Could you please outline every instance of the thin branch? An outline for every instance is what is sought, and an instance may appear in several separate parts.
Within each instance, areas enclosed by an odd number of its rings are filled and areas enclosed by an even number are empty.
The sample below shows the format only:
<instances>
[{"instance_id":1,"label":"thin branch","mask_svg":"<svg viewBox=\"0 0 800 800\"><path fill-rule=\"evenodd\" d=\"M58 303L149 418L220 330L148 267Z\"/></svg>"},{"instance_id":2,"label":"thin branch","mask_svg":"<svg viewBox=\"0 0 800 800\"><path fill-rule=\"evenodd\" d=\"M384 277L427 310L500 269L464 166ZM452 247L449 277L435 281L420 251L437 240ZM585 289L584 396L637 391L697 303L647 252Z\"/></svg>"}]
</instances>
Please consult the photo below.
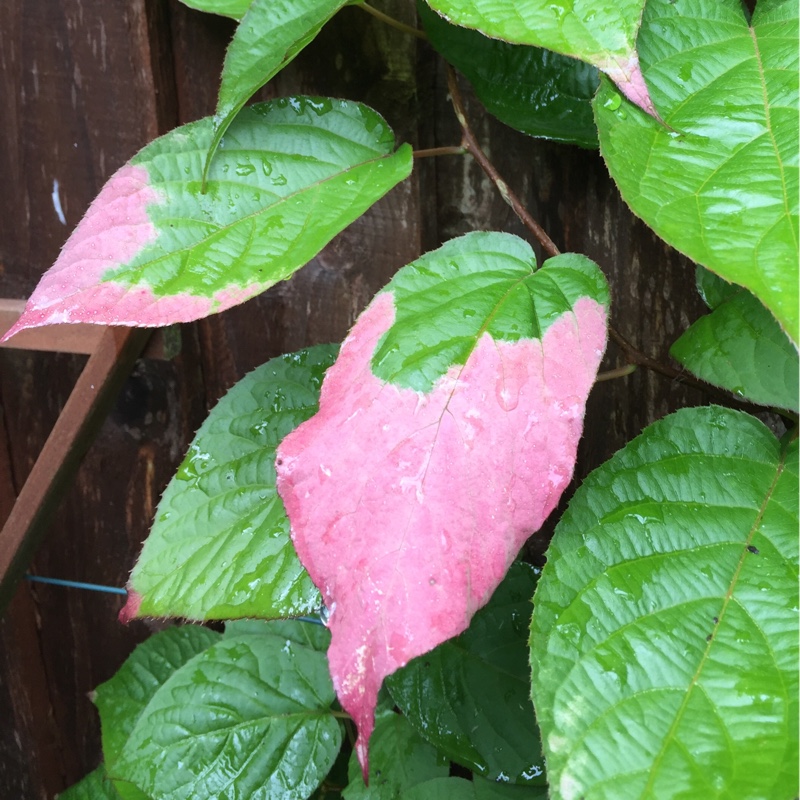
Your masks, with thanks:
<instances>
[{"instance_id":1,"label":"thin branch","mask_svg":"<svg viewBox=\"0 0 800 800\"><path fill-rule=\"evenodd\" d=\"M467 148L462 145L457 146L446 146L417 150L413 151L413 156L415 159L438 156L449 155L463 155L468 152Z\"/></svg>"},{"instance_id":2,"label":"thin branch","mask_svg":"<svg viewBox=\"0 0 800 800\"><path fill-rule=\"evenodd\" d=\"M398 30L416 37L424 41L428 41L428 38L424 31L418 29L401 22L371 6L364 1L355 5L384 23Z\"/></svg>"},{"instance_id":3,"label":"thin branch","mask_svg":"<svg viewBox=\"0 0 800 800\"><path fill-rule=\"evenodd\" d=\"M656 360L648 356L637 348L616 330L613 326L609 325L609 336L617 345L631 364L641 366L690 387L701 391L713 401L753 414L758 413L771 412L786 417L785 410L767 407L739 400L732 394L697 378L688 373Z\"/></svg>"},{"instance_id":4,"label":"thin branch","mask_svg":"<svg viewBox=\"0 0 800 800\"><path fill-rule=\"evenodd\" d=\"M555 244L544 230L530 214L514 192L510 188L481 148L467 119L462 98L453 67L447 66L448 86L453 107L462 130L462 144L475 159L489 178L495 185L503 198L527 228L550 256L554 256L560 253Z\"/></svg>"},{"instance_id":5,"label":"thin branch","mask_svg":"<svg viewBox=\"0 0 800 800\"><path fill-rule=\"evenodd\" d=\"M557 256L560 251L544 230L529 213L515 193L510 188L481 148L469 124L453 67L447 64L448 86L453 107L462 130L462 145L477 161L485 173L495 185L503 198L550 256ZM727 392L694 377L678 369L649 357L621 335L613 326L609 325L609 337L619 346L630 365L606 372L597 380L606 380L631 374L637 366L644 367L673 380L699 390L718 402L722 402L729 406L752 413L773 411L785 416L782 410L767 408L738 400Z\"/></svg>"},{"instance_id":6,"label":"thin branch","mask_svg":"<svg viewBox=\"0 0 800 800\"><path fill-rule=\"evenodd\" d=\"M636 371L637 367L635 364L627 364L627 365L600 373L597 374L596 382L611 380L626 377Z\"/></svg>"},{"instance_id":7,"label":"thin branch","mask_svg":"<svg viewBox=\"0 0 800 800\"><path fill-rule=\"evenodd\" d=\"M638 365L659 373L674 380L683 382L704 390L708 386L683 372L649 357L637 348L618 332L613 326L609 325L609 336L620 348L630 364Z\"/></svg>"}]
</instances>

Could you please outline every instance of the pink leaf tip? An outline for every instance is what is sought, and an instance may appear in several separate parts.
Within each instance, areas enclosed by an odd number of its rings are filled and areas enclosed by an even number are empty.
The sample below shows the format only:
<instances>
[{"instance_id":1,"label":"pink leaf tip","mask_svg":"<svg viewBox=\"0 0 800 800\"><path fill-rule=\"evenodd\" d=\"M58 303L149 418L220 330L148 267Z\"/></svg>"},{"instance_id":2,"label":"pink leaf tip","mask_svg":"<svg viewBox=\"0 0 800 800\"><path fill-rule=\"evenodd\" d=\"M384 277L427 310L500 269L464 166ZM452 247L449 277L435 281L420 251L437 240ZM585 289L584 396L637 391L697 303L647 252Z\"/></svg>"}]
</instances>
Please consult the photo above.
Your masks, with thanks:
<instances>
[{"instance_id":1,"label":"pink leaf tip","mask_svg":"<svg viewBox=\"0 0 800 800\"><path fill-rule=\"evenodd\" d=\"M112 175L90 206L83 218L65 244L56 262L43 276L29 299L24 312L0 341L5 341L21 330L57 323L136 324L163 324L159 322L129 320L126 308L132 295L152 295L146 287L126 287L103 279L109 271L132 260L145 247L157 239L158 234L147 213L147 206L161 200L159 193L150 185L148 171L141 166L126 165Z\"/></svg>"},{"instance_id":2,"label":"pink leaf tip","mask_svg":"<svg viewBox=\"0 0 800 800\"><path fill-rule=\"evenodd\" d=\"M617 62L607 67L602 67L603 71L611 78L620 90L628 99L657 120L661 119L652 101L641 70L638 54L635 50L627 61L622 63Z\"/></svg>"},{"instance_id":3,"label":"pink leaf tip","mask_svg":"<svg viewBox=\"0 0 800 800\"><path fill-rule=\"evenodd\" d=\"M123 624L127 624L137 618L142 602L142 596L135 591L129 589L126 603L120 611L118 617L119 621Z\"/></svg>"}]
</instances>

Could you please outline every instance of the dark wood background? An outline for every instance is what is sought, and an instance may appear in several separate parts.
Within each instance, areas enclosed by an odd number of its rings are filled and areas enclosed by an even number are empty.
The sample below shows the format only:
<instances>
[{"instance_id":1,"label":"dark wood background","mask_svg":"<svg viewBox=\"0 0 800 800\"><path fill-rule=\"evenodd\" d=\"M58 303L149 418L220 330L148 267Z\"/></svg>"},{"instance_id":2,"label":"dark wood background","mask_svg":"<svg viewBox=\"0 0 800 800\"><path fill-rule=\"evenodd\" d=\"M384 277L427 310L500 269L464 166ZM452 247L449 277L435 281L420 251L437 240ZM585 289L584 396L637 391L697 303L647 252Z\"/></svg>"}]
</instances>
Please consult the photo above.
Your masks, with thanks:
<instances>
[{"instance_id":1,"label":"dark wood background","mask_svg":"<svg viewBox=\"0 0 800 800\"><path fill-rule=\"evenodd\" d=\"M356 222L292 279L243 306L182 329L182 353L171 362L140 360L86 459L32 568L41 575L122 586L148 530L158 498L209 408L238 378L270 357L314 343L341 340L361 309L399 267L445 240L472 229L503 229L525 236L524 230L476 165L464 156L419 160L413 176ZM106 179L144 144L175 126L212 113L224 51L233 29L231 21L191 11L175 0L1 0L0 15L0 297L27 297ZM0 798L50 798L99 764L99 722L87 695L99 683L109 678L149 629L141 621L124 628L117 621L121 597L25 583L0 624ZM647 353L665 360L667 347L700 311L691 265L655 237L626 210L597 153L530 139L483 115L478 104L470 103L475 130L493 161L561 249L586 253L603 267L612 285L615 326ZM261 93L265 97L304 92L362 100L382 112L402 140L418 148L459 144L459 131L447 99L443 67L428 45L378 22L358 8L346 7L306 51ZM85 361L84 357L6 350L0 352L0 519L5 517ZM592 393L576 476L583 477L654 419L703 397L657 375L640 371L627 378L598 384ZM416 24L413 0L375 0L375 5L409 24ZM605 369L625 363L615 346L609 346ZM67 225L60 222L52 199L56 180ZM535 536L532 553L540 556L547 532Z\"/></svg>"}]
</instances>

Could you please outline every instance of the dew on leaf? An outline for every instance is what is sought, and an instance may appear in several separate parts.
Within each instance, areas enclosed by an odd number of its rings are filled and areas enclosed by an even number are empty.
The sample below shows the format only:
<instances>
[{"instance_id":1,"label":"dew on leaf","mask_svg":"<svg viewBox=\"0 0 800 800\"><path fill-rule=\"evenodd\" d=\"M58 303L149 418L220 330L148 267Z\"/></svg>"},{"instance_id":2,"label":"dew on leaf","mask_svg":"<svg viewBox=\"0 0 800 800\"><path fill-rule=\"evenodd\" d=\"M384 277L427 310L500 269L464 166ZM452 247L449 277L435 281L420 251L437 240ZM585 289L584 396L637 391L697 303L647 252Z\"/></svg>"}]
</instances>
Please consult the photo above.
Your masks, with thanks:
<instances>
[{"instance_id":1,"label":"dew on leaf","mask_svg":"<svg viewBox=\"0 0 800 800\"><path fill-rule=\"evenodd\" d=\"M620 108L622 101L621 95L614 93L609 95L603 103L603 107L612 111L614 111Z\"/></svg>"},{"instance_id":2,"label":"dew on leaf","mask_svg":"<svg viewBox=\"0 0 800 800\"><path fill-rule=\"evenodd\" d=\"M236 174L243 177L250 175L255 172L255 168L252 164L248 163L241 163L236 165Z\"/></svg>"}]
</instances>

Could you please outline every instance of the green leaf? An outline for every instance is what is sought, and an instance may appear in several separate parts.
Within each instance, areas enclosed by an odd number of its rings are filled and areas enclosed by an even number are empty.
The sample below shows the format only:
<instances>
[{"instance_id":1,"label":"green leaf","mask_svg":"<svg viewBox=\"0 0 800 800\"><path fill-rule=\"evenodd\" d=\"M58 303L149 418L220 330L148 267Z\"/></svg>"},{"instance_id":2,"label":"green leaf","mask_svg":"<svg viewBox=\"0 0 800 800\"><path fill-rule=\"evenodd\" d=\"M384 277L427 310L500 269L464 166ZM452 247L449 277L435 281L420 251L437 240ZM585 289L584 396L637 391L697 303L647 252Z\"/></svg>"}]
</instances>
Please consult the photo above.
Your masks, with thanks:
<instances>
[{"instance_id":1,"label":"green leaf","mask_svg":"<svg viewBox=\"0 0 800 800\"><path fill-rule=\"evenodd\" d=\"M204 178L220 142L234 118L251 96L298 55L300 51L314 39L326 22L350 0L252 0L238 27L226 52L216 113L214 120L214 135L206 159Z\"/></svg>"},{"instance_id":2,"label":"green leaf","mask_svg":"<svg viewBox=\"0 0 800 800\"><path fill-rule=\"evenodd\" d=\"M198 654L203 652L220 639L219 634L199 626L171 627L155 634L138 646L112 678L97 687L91 697L100 714L103 752L106 763L112 768L119 757L139 717L154 695L173 673Z\"/></svg>"},{"instance_id":3,"label":"green leaf","mask_svg":"<svg viewBox=\"0 0 800 800\"><path fill-rule=\"evenodd\" d=\"M547 789L543 786L524 786L485 780L476 776L471 780L454 777L432 779L400 793L401 800L547 800Z\"/></svg>"},{"instance_id":4,"label":"green leaf","mask_svg":"<svg viewBox=\"0 0 800 800\"><path fill-rule=\"evenodd\" d=\"M490 38L478 32L450 24L418 0L418 11L428 37L437 51L469 79L477 95L489 112L508 125L529 135L596 148L598 140L590 102L597 89L599 80L596 68L577 60L540 48L513 44Z\"/></svg>"},{"instance_id":5,"label":"green leaf","mask_svg":"<svg viewBox=\"0 0 800 800\"><path fill-rule=\"evenodd\" d=\"M225 626L225 637L248 635L263 636L267 635L276 636L306 646L323 653L327 651L330 641L330 633L324 625L302 620L249 620L238 620L227 622Z\"/></svg>"},{"instance_id":6,"label":"green leaf","mask_svg":"<svg viewBox=\"0 0 800 800\"><path fill-rule=\"evenodd\" d=\"M197 10L229 17L238 20L242 18L250 5L252 0L180 0L184 5Z\"/></svg>"},{"instance_id":7,"label":"green leaf","mask_svg":"<svg viewBox=\"0 0 800 800\"><path fill-rule=\"evenodd\" d=\"M408 144L394 152L394 135L380 116L360 103L322 98L294 97L248 107L234 121L212 166L205 194L201 190L202 163L211 141L213 121L209 118L178 128L147 146L111 178L65 245L55 265L44 275L16 324L5 334L7 338L22 329L60 322L156 326L201 318L242 302L289 276L315 256L332 238L411 172L412 156Z\"/></svg>"},{"instance_id":8,"label":"green leaf","mask_svg":"<svg viewBox=\"0 0 800 800\"><path fill-rule=\"evenodd\" d=\"M334 695L324 654L280 637L247 635L225 639L185 664L159 689L137 721L114 772L160 800L206 800L223 797L227 800L264 800L271 797L302 800L310 795L331 768L341 743L341 729L330 708Z\"/></svg>"},{"instance_id":9,"label":"green leaf","mask_svg":"<svg viewBox=\"0 0 800 800\"><path fill-rule=\"evenodd\" d=\"M713 312L699 319L673 344L669 354L703 380L731 391L736 395L766 406L799 410L798 353L773 317L755 297L744 289L729 284L700 267L698 273L705 289L700 290ZM709 288L712 282L723 288Z\"/></svg>"},{"instance_id":10,"label":"green leaf","mask_svg":"<svg viewBox=\"0 0 800 800\"><path fill-rule=\"evenodd\" d=\"M409 788L430 780L447 776L449 768L445 758L419 736L407 720L399 714L385 712L377 716L375 729L370 744L369 787L365 785L355 751L351 758L349 769L350 782L343 793L344 800L394 800Z\"/></svg>"},{"instance_id":11,"label":"green leaf","mask_svg":"<svg viewBox=\"0 0 800 800\"><path fill-rule=\"evenodd\" d=\"M539 338L561 315L571 312L579 298L588 297L605 307L609 304L608 288L602 273L594 262L581 255L565 254L549 259L537 271L533 251L527 243L515 236L493 232L473 232L448 242L440 249L426 254L399 272L383 291L393 293L397 313L393 325L381 338L371 362L375 376L398 385L426 393L453 364L464 364L481 336L487 331L496 341L514 342L527 338Z\"/></svg>"},{"instance_id":12,"label":"green leaf","mask_svg":"<svg viewBox=\"0 0 800 800\"><path fill-rule=\"evenodd\" d=\"M646 107L650 107L646 89L641 79L635 45L645 0L529 0L523 3L512 0L428 0L429 5L451 22L464 27L477 29L490 37L518 44L537 46L579 59L593 65L611 77L627 95Z\"/></svg>"},{"instance_id":13,"label":"green leaf","mask_svg":"<svg viewBox=\"0 0 800 800\"><path fill-rule=\"evenodd\" d=\"M467 631L415 660L388 678L386 682L394 700L419 733L449 758L489 779L508 782L545 782L539 733L530 699L530 671L528 663L528 636L532 597L536 582L535 570L527 564L515 563L486 606L475 615Z\"/></svg>"},{"instance_id":14,"label":"green leaf","mask_svg":"<svg viewBox=\"0 0 800 800\"><path fill-rule=\"evenodd\" d=\"M583 482L557 528L535 596L531 643L533 696L542 732L552 798L672 798L679 797L792 798L798 787L798 440L780 443L762 423L747 414L717 407L686 409L653 424Z\"/></svg>"},{"instance_id":15,"label":"green leaf","mask_svg":"<svg viewBox=\"0 0 800 800\"><path fill-rule=\"evenodd\" d=\"M760 1L749 26L740 0L649 0L639 38L641 65L662 124L624 102L610 84L604 81L594 103L602 152L611 173L629 207L667 242L722 277L749 289L775 316L795 343L799 342L798 305L798 4Z\"/></svg>"},{"instance_id":16,"label":"green leaf","mask_svg":"<svg viewBox=\"0 0 800 800\"><path fill-rule=\"evenodd\" d=\"M57 795L58 800L120 800L120 795L116 790L113 783L108 777L104 766L100 765L80 781Z\"/></svg>"},{"instance_id":17,"label":"green leaf","mask_svg":"<svg viewBox=\"0 0 800 800\"><path fill-rule=\"evenodd\" d=\"M314 347L271 360L242 379L219 402L199 430L184 461L159 504L155 523L129 580L130 593L124 616L177 616L195 620L240 617L280 617L301 615L320 608L320 596L297 558L289 536L289 525L282 502L275 489L275 450L286 434L317 411L321 380L337 353L336 345Z\"/></svg>"}]
</instances>

